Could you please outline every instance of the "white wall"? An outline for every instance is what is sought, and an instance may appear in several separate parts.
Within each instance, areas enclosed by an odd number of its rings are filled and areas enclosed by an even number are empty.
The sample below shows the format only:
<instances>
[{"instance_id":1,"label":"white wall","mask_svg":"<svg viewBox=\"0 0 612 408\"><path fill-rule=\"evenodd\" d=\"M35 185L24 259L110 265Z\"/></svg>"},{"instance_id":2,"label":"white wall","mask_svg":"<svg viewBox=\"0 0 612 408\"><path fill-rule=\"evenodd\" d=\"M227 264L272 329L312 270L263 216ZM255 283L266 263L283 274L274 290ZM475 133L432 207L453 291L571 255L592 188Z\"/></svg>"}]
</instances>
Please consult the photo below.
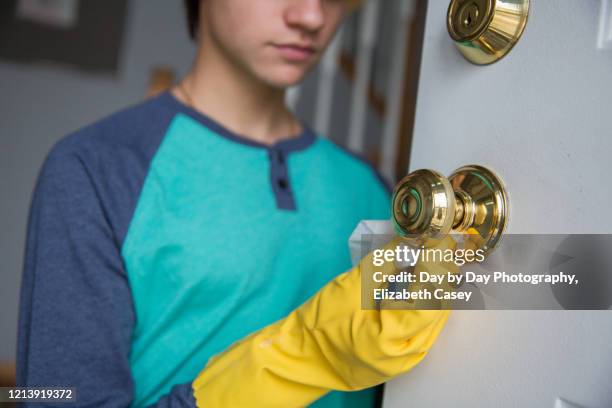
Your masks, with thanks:
<instances>
[{"instance_id":1,"label":"white wall","mask_svg":"<svg viewBox=\"0 0 612 408\"><path fill-rule=\"evenodd\" d=\"M0 87L3 95L0 99L0 232L0 360L12 360L15 355L17 311L25 235L25 227L30 197L39 167L52 144L66 134L127 105L140 101L146 93L150 69L155 65L167 65L175 69L178 75L184 73L191 63L194 47L187 37L181 0L130 0L128 16L119 72L116 77L83 74L65 67L17 65L0 60Z\"/></svg>"},{"instance_id":2,"label":"white wall","mask_svg":"<svg viewBox=\"0 0 612 408\"><path fill-rule=\"evenodd\" d=\"M411 163L412 170L425 167L448 173L461 165L472 163L488 165L497 171L506 182L511 198L510 233L612 233L612 217L608 216L612 199L609 177L612 172L612 52L596 50L599 0L533 0L529 22L522 40L504 60L487 67L477 67L466 62L455 49L446 31L445 20L448 1L429 0ZM542 312L456 311L430 354L419 367L386 387L385 407L553 407L556 396L562 396L586 407L612 407L612 311L586 312Z\"/></svg>"}]
</instances>

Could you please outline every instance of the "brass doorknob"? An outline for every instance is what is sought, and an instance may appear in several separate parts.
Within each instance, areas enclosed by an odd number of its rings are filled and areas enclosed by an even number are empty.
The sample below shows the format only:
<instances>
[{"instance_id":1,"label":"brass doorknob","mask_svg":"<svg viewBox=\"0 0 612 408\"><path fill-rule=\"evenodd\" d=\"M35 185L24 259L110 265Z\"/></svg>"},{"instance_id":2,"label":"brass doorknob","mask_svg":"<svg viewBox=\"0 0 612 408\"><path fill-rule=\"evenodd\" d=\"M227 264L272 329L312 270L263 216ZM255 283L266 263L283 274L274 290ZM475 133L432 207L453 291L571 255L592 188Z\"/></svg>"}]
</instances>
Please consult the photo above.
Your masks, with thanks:
<instances>
[{"instance_id":1,"label":"brass doorknob","mask_svg":"<svg viewBox=\"0 0 612 408\"><path fill-rule=\"evenodd\" d=\"M392 216L394 225L398 234L414 245L429 245L442 239L452 231L461 233L465 232L474 249L482 249L486 256L500 240L508 219L508 199L503 183L494 172L482 166L468 165L455 170L448 178L433 170L424 169L413 172L402 179L395 188L392 201Z\"/></svg>"},{"instance_id":2,"label":"brass doorknob","mask_svg":"<svg viewBox=\"0 0 612 408\"><path fill-rule=\"evenodd\" d=\"M480 65L490 64L497 61L507 54L519 40L527 23L529 8L529 0L451 0L447 15L447 28L450 35L459 50L466 59L475 64Z\"/></svg>"}]
</instances>

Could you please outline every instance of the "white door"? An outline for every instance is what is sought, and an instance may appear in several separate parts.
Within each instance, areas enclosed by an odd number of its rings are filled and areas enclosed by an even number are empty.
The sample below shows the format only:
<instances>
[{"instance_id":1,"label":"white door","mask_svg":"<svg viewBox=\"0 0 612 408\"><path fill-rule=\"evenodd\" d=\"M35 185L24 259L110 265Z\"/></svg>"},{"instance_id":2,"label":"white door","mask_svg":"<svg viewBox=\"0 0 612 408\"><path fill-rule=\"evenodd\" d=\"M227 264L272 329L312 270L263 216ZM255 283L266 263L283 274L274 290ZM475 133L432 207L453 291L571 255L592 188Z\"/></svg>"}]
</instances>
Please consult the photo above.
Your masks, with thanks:
<instances>
[{"instance_id":1,"label":"white door","mask_svg":"<svg viewBox=\"0 0 612 408\"><path fill-rule=\"evenodd\" d=\"M447 0L430 0L428 5L410 170L432 168L446 174L465 163L491 166L504 180L510 196L510 221L507 233L612 233L612 225L612 51L597 48L601 2L597 0L532 0L529 21L522 38L508 56L493 65L483 67L470 64L455 49L446 29ZM386 386L384 407L554 407L558 396L583 407L612 407L612 311L455 311L431 352L416 369Z\"/></svg>"}]
</instances>

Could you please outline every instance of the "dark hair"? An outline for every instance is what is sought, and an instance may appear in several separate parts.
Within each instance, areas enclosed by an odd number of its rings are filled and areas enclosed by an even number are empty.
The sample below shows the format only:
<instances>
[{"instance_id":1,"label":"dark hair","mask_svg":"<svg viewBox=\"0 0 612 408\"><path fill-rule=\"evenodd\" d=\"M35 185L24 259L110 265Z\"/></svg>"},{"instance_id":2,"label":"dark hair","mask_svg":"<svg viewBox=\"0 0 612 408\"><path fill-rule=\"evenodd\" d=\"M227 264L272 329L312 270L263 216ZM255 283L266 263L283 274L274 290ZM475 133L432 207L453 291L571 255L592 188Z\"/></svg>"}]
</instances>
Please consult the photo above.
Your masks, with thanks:
<instances>
[{"instance_id":1,"label":"dark hair","mask_svg":"<svg viewBox=\"0 0 612 408\"><path fill-rule=\"evenodd\" d=\"M199 23L200 7L200 0L184 0L188 27L188 31L191 39L195 40L197 36L198 27Z\"/></svg>"}]
</instances>

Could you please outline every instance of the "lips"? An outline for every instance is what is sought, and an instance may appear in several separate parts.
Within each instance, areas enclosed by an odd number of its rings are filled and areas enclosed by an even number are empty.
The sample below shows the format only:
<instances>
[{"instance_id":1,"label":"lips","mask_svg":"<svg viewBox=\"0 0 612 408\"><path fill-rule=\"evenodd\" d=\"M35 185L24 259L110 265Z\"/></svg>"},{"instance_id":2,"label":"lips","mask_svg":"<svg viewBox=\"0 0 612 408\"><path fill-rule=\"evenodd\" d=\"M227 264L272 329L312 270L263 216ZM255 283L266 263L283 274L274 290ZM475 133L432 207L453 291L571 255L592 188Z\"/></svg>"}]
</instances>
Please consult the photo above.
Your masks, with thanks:
<instances>
[{"instance_id":1,"label":"lips","mask_svg":"<svg viewBox=\"0 0 612 408\"><path fill-rule=\"evenodd\" d=\"M306 61L310 59L314 56L316 52L315 48L309 45L295 44L274 44L274 46L278 51L286 60L294 62L302 62Z\"/></svg>"}]
</instances>

